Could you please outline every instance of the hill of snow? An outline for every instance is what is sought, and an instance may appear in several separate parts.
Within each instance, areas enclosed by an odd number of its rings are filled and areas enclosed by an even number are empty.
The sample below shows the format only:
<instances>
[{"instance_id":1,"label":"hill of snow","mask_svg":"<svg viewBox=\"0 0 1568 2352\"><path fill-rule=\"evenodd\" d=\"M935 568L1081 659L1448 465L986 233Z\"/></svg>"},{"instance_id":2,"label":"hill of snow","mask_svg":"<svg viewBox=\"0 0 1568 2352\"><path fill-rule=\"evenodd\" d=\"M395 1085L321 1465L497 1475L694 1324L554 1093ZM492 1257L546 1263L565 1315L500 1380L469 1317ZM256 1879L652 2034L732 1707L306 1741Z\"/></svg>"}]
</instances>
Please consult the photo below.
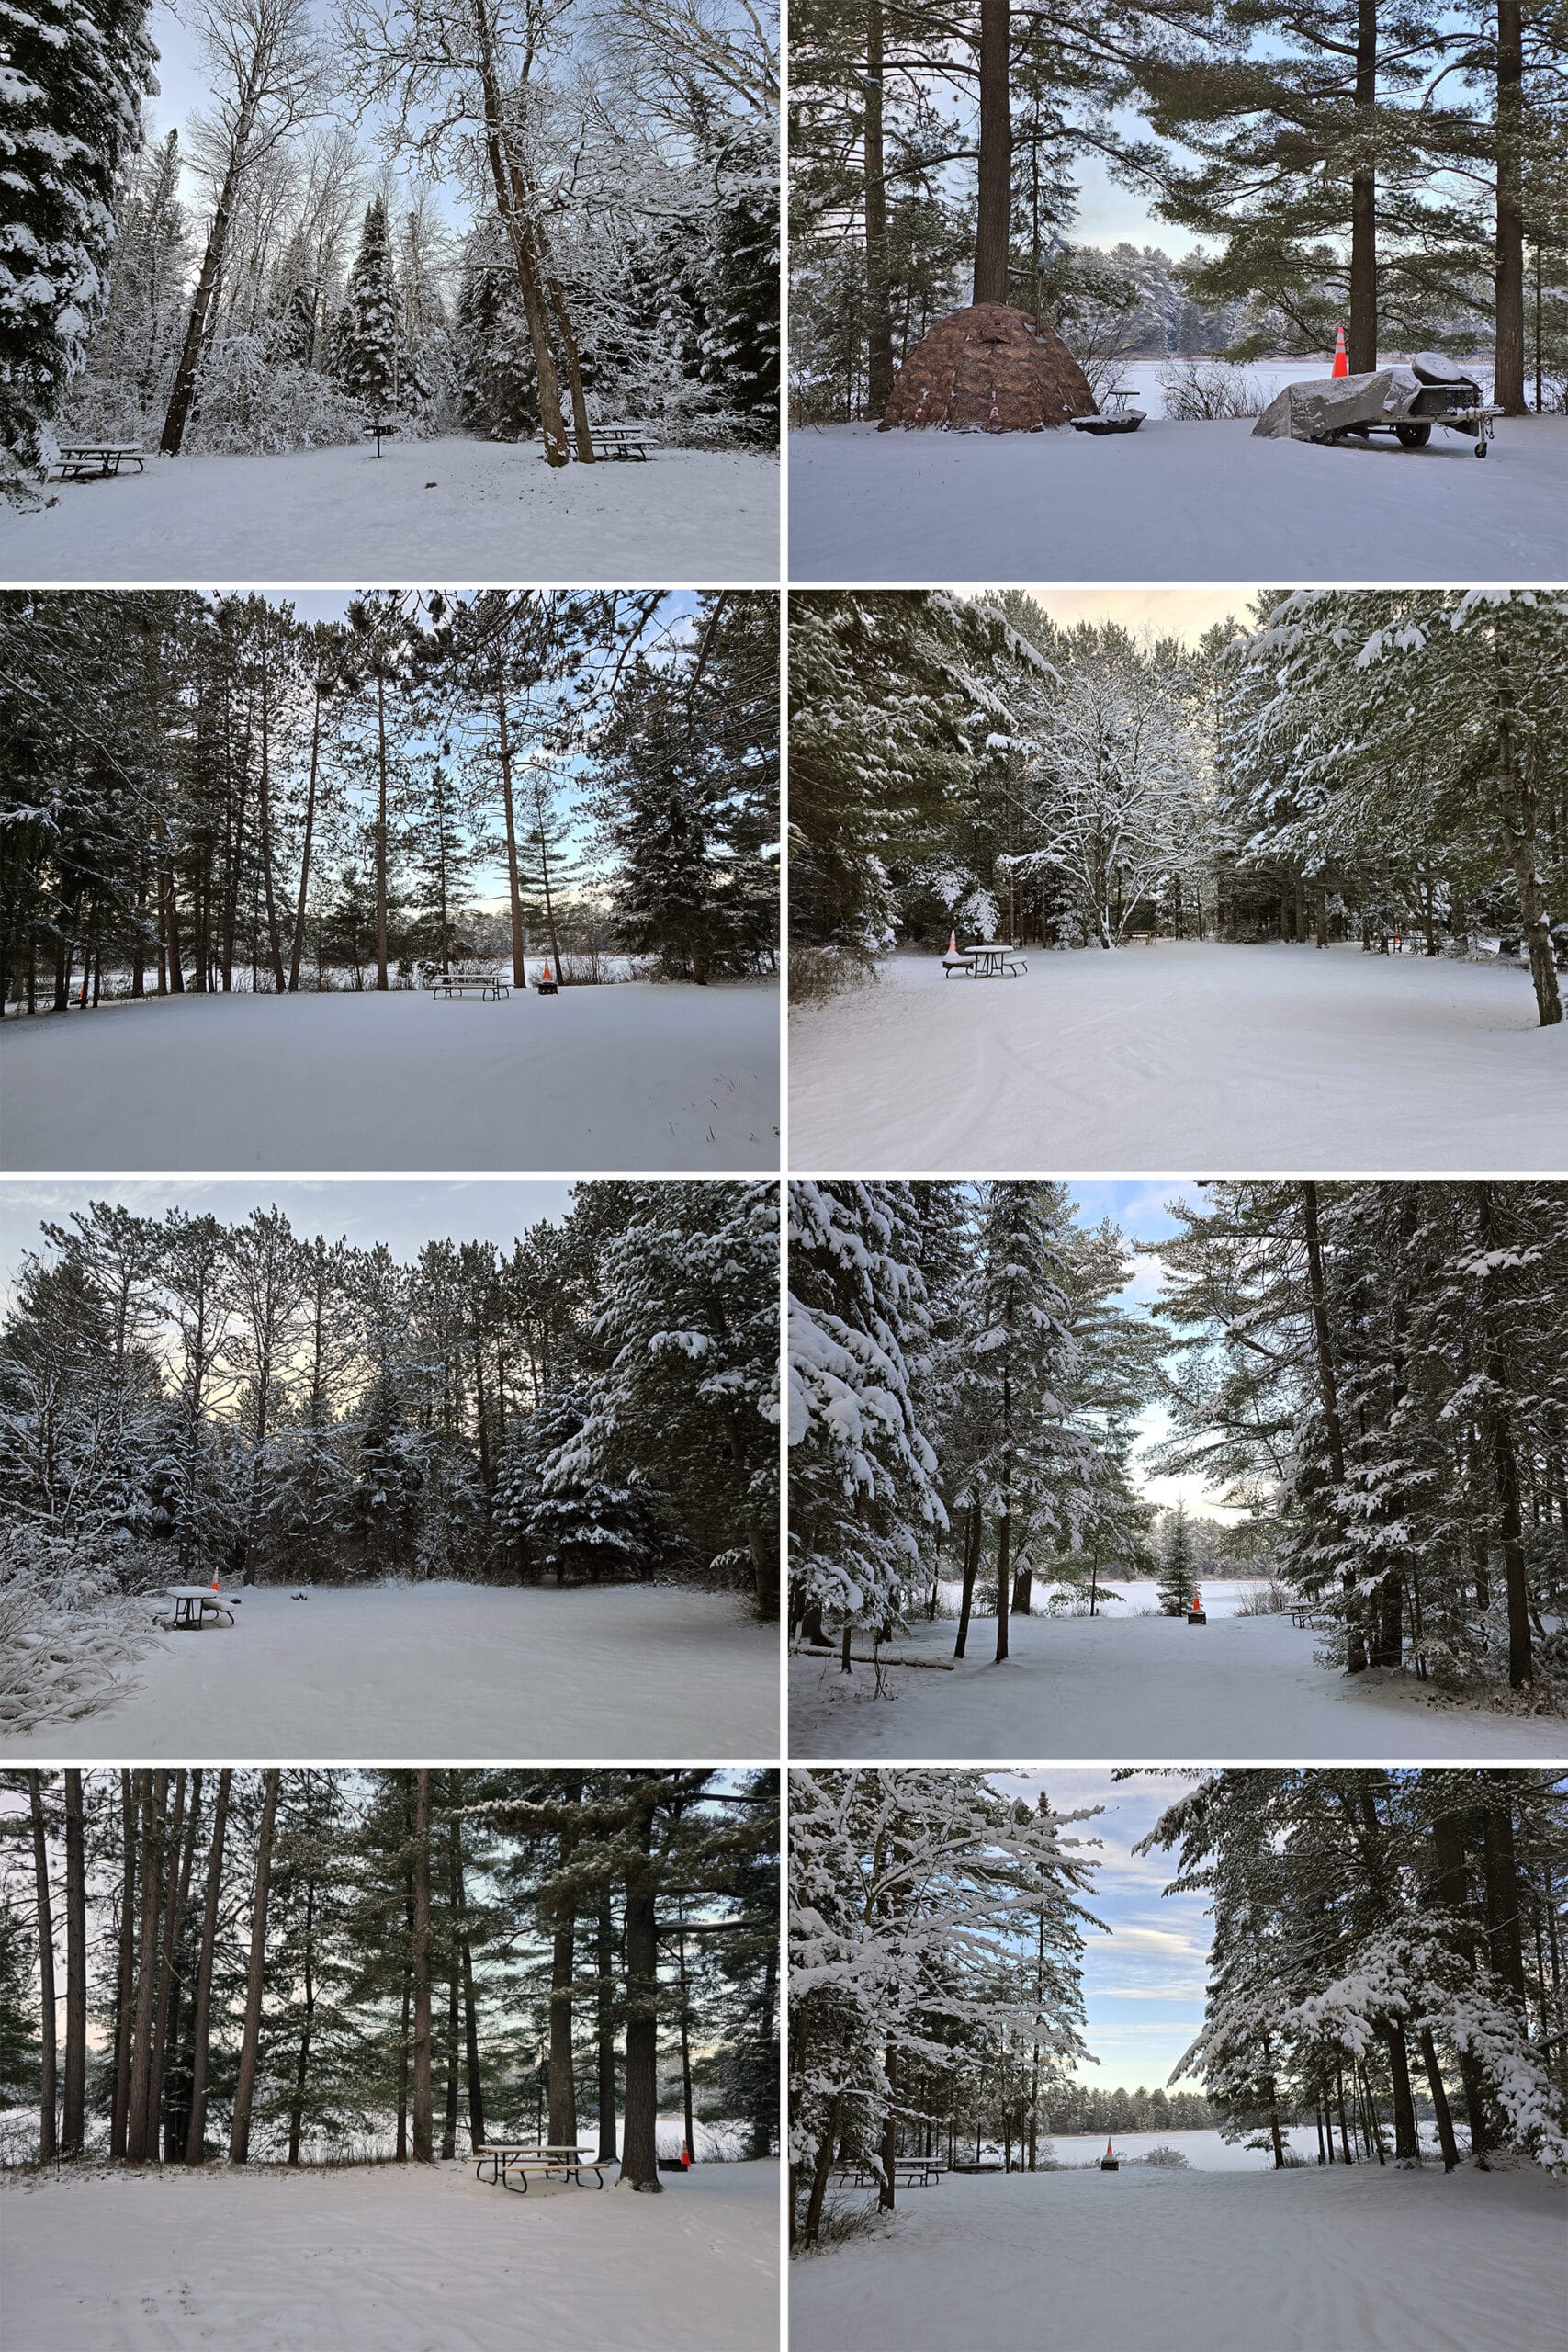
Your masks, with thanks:
<instances>
[{"instance_id":1,"label":"hill of snow","mask_svg":"<svg viewBox=\"0 0 1568 2352\"><path fill-rule=\"evenodd\" d=\"M7 1737L17 1757L105 1760L206 1757L238 1763L299 1756L347 1762L418 1754L472 1760L777 1755L778 1630L751 1621L741 1599L670 1587L525 1589L435 1582L422 1585L310 1589L302 1602L286 1587L257 1588L243 1596L233 1626L171 1635L124 1673L119 1691L87 1715Z\"/></svg>"},{"instance_id":2,"label":"hill of snow","mask_svg":"<svg viewBox=\"0 0 1568 2352\"><path fill-rule=\"evenodd\" d=\"M1165 942L1116 951L1030 952L1027 975L998 980L944 979L939 957L898 955L882 966L877 981L794 1014L791 1039L791 1150L795 1166L851 1170L1162 1172L1185 1166L1237 1172L1548 1171L1568 1165L1568 1025L1540 1029L1528 975L1511 968L1340 948Z\"/></svg>"},{"instance_id":3,"label":"hill of snow","mask_svg":"<svg viewBox=\"0 0 1568 2352\"><path fill-rule=\"evenodd\" d=\"M1544 1762L1562 1756L1568 1729L1561 1716L1520 1718L1433 1702L1409 1674L1364 1673L1353 1679L1314 1664L1314 1635L1283 1617L1216 1617L1201 1627L1168 1618L1013 1618L1007 1662L994 1663L995 1619L973 1622L966 1657L951 1671L887 1668L881 1698L869 1665L843 1676L834 1654L790 1658L790 1746L796 1756L842 1758L1111 1759L1131 1764L1196 1756L1216 1762L1426 1761L1472 1758ZM951 1658L955 1631L951 1620L917 1623L888 1645L891 1654Z\"/></svg>"},{"instance_id":4,"label":"hill of snow","mask_svg":"<svg viewBox=\"0 0 1568 2352\"><path fill-rule=\"evenodd\" d=\"M630 983L564 989L554 999L513 992L504 1002L438 999L414 991L178 997L105 1004L97 1012L8 1020L0 1030L0 1082L6 1113L0 1162L6 1169L412 1170L469 1169L560 1173L760 1171L777 1165L778 996L772 983L696 986Z\"/></svg>"},{"instance_id":5,"label":"hill of snow","mask_svg":"<svg viewBox=\"0 0 1568 2352\"><path fill-rule=\"evenodd\" d=\"M231 581L293 586L360 578L419 585L436 579L550 583L593 579L772 584L778 577L779 464L768 452L659 449L648 462L550 469L536 446L448 436L424 441L387 441L379 461L367 444L266 456L189 455L173 460L148 456L145 473L56 486L57 504L29 516L7 510L0 523L0 580L67 583Z\"/></svg>"},{"instance_id":6,"label":"hill of snow","mask_svg":"<svg viewBox=\"0 0 1568 2352\"><path fill-rule=\"evenodd\" d=\"M1089 2352L1562 2352L1564 2189L1540 2176L1359 2168L1164 2171L1136 2165L1121 2171L948 2177L936 2188L900 2196L897 2216L875 2233L792 2266L790 2280L792 2352L924 2352L961 2345L966 2352L1014 2352L1033 2344Z\"/></svg>"},{"instance_id":7,"label":"hill of snow","mask_svg":"<svg viewBox=\"0 0 1568 2352\"><path fill-rule=\"evenodd\" d=\"M1478 464L1469 443L1441 432L1418 454L1384 442L1322 447L1252 437L1252 420L1180 423L1152 415L1134 435L1100 438L1068 430L1003 435L879 431L869 423L793 432L789 449L790 578L797 582L850 579L863 582L1144 581L1529 582L1561 578L1568 536L1568 418L1502 419L1489 458Z\"/></svg>"},{"instance_id":8,"label":"hill of snow","mask_svg":"<svg viewBox=\"0 0 1568 2352\"><path fill-rule=\"evenodd\" d=\"M464 2163L331 2170L267 2168L39 2176L3 2187L6 2338L22 2352L200 2352L219 2343L233 2352L547 2352L581 2344L645 2352L775 2352L778 2337L778 2164L699 2165L658 2197L535 2182L524 2196L479 2184Z\"/></svg>"}]
</instances>

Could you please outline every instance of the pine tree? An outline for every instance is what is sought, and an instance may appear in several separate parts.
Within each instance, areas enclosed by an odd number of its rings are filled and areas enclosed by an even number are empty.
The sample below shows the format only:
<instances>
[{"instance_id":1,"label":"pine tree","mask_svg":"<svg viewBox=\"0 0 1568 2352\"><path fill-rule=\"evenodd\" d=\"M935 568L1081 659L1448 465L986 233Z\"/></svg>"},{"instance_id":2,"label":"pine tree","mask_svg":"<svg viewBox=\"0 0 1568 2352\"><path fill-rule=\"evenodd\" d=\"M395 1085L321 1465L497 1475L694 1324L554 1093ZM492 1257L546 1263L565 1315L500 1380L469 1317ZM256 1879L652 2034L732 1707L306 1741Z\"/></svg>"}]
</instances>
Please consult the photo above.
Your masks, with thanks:
<instances>
[{"instance_id":1,"label":"pine tree","mask_svg":"<svg viewBox=\"0 0 1568 2352\"><path fill-rule=\"evenodd\" d=\"M1161 1548L1158 1587L1163 1613L1170 1617L1184 1615L1191 1605L1195 1587L1196 1566L1192 1531L1184 1505L1179 1504L1168 1518Z\"/></svg>"},{"instance_id":2,"label":"pine tree","mask_svg":"<svg viewBox=\"0 0 1568 2352\"><path fill-rule=\"evenodd\" d=\"M123 160L138 142L140 107L154 87L147 0L39 0L39 6L12 13L7 21L6 251L0 260L0 445L24 474L40 471L47 458L49 429L72 379L85 364L91 328L102 304L114 232L112 196Z\"/></svg>"},{"instance_id":3,"label":"pine tree","mask_svg":"<svg viewBox=\"0 0 1568 2352\"><path fill-rule=\"evenodd\" d=\"M367 209L358 251L349 278L346 296L338 319L334 352L334 373L345 391L360 401L370 418L385 417L400 406L400 322L385 199L378 195Z\"/></svg>"}]
</instances>

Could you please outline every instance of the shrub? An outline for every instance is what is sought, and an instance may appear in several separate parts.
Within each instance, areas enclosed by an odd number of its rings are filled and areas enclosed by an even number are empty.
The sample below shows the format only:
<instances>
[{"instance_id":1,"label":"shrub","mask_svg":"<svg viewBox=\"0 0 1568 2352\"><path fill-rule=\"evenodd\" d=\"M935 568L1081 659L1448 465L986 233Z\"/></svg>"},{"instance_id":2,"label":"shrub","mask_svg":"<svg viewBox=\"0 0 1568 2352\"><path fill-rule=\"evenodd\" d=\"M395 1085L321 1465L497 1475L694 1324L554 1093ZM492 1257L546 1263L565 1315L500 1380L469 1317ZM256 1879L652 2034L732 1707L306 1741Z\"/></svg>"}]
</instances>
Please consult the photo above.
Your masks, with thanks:
<instances>
[{"instance_id":1,"label":"shrub","mask_svg":"<svg viewBox=\"0 0 1568 2352\"><path fill-rule=\"evenodd\" d=\"M1179 421L1216 421L1257 416L1266 403L1262 389L1247 371L1223 361L1199 358L1171 360L1157 375L1168 417Z\"/></svg>"}]
</instances>

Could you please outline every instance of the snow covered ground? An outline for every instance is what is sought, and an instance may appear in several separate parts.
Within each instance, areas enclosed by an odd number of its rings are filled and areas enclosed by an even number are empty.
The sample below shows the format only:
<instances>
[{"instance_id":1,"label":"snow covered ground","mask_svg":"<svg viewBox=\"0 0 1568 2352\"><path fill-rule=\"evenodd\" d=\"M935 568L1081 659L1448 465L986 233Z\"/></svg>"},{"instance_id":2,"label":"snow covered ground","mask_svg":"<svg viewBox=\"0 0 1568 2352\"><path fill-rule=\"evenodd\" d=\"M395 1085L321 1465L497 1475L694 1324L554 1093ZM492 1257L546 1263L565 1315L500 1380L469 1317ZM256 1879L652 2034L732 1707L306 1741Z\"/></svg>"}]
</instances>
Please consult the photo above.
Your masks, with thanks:
<instances>
[{"instance_id":1,"label":"snow covered ground","mask_svg":"<svg viewBox=\"0 0 1568 2352\"><path fill-rule=\"evenodd\" d=\"M32 583L128 583L203 581L290 586L361 578L397 583L457 579L468 583L679 581L712 584L777 582L780 467L770 453L661 448L648 462L550 469L536 447L447 436L385 444L379 462L367 444L266 456L199 455L147 460L145 474L56 486L56 505L28 516L0 507L0 579Z\"/></svg>"},{"instance_id":2,"label":"snow covered ground","mask_svg":"<svg viewBox=\"0 0 1568 2352\"><path fill-rule=\"evenodd\" d=\"M1023 2346L1071 2352L1562 2352L1565 2196L1562 2186L1534 2175L1355 2168L1165 2171L1139 2166L1116 2172L957 2177L899 2199L897 2214L876 2233L792 2265L789 2288L792 2352L1021 2352Z\"/></svg>"},{"instance_id":3,"label":"snow covered ground","mask_svg":"<svg viewBox=\"0 0 1568 2352\"><path fill-rule=\"evenodd\" d=\"M1314 1664L1314 1635L1285 1616L1214 1618L1201 1627L1165 1618L1015 1618L1006 1663L994 1663L995 1619L973 1623L966 1657L951 1671L887 1668L880 1699L869 1665L843 1676L835 1656L790 1657L790 1747L795 1756L844 1758L1101 1759L1142 1763L1191 1756L1216 1762L1442 1761L1450 1759L1553 1760L1568 1747L1568 1725L1561 1716L1517 1717L1432 1701L1411 1676L1366 1673L1353 1679ZM951 1658L956 1626L942 1619L916 1624L888 1645L892 1654Z\"/></svg>"},{"instance_id":4,"label":"snow covered ground","mask_svg":"<svg viewBox=\"0 0 1568 2352\"><path fill-rule=\"evenodd\" d=\"M535 2182L525 2197L480 2184L461 2162L428 2167L135 2173L32 2177L0 2188L6 2342L19 2352L556 2352L590 2345L632 2352L773 2352L778 2335L778 2165L721 2165L674 2177L660 2198Z\"/></svg>"},{"instance_id":5,"label":"snow covered ground","mask_svg":"<svg viewBox=\"0 0 1568 2352\"><path fill-rule=\"evenodd\" d=\"M990 982L945 978L937 956L895 956L875 982L795 1013L791 1026L791 1153L794 1166L843 1170L1161 1172L1185 1165L1237 1172L1542 1172L1568 1166L1568 1023L1541 1031L1528 975L1511 968L1338 948L1165 942L1116 952L1032 953L1026 976Z\"/></svg>"},{"instance_id":6,"label":"snow covered ground","mask_svg":"<svg viewBox=\"0 0 1568 2352\"><path fill-rule=\"evenodd\" d=\"M880 582L1232 581L1537 581L1561 578L1568 548L1568 417L1502 420L1488 459L1477 464L1469 442L1440 433L1418 454L1382 442L1322 447L1252 437L1252 420L1184 424L1151 416L1134 435L1101 439L1064 429L1026 436L879 431L871 424L795 431L789 444L789 554L791 580Z\"/></svg>"},{"instance_id":7,"label":"snow covered ground","mask_svg":"<svg viewBox=\"0 0 1568 2352\"><path fill-rule=\"evenodd\" d=\"M649 1585L572 1589L496 1588L447 1582L373 1588L311 1588L302 1602L286 1587L257 1588L243 1596L233 1627L170 1635L123 1675L122 1694L71 1723L7 1736L7 1752L36 1758L210 1758L236 1763L299 1756L354 1762L417 1755L459 1760L761 1757L778 1753L778 1628L751 1621L740 1598Z\"/></svg>"},{"instance_id":8,"label":"snow covered ground","mask_svg":"<svg viewBox=\"0 0 1568 2352\"><path fill-rule=\"evenodd\" d=\"M478 1169L580 1174L632 1170L715 1173L777 1167L778 997L771 982L698 987L634 982L490 1002L413 992L173 997L104 1005L96 1012L7 1021L0 1030L1 1165L8 1169L397 1170Z\"/></svg>"}]
</instances>

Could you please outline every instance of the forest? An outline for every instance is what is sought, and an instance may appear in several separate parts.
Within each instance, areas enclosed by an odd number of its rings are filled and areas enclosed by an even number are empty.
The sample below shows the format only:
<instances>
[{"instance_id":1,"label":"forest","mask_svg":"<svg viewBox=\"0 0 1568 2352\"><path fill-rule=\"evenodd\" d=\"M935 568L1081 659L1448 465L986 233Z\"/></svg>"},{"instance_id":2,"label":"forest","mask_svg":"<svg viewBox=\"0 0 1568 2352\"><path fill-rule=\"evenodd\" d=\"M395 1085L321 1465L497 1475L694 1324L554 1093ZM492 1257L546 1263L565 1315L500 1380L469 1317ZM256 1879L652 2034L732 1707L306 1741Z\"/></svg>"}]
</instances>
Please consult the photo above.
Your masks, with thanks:
<instances>
[{"instance_id":1,"label":"forest","mask_svg":"<svg viewBox=\"0 0 1568 2352\"><path fill-rule=\"evenodd\" d=\"M1128 1859L1169 1860L1167 1895L1199 1899L1206 1913L1201 2026L1169 2077L1204 2085L1174 2128L1189 2143L1062 2161L1043 2139L1043 2117L1083 2065L1086 1937L1131 1930L1125 1894L1097 1894L1096 1815L1002 1792L977 1771L887 1770L797 1771L792 1779L790 1953L793 2248L792 2322L804 2344L829 2345L859 2298L875 2289L867 2337L882 2352L929 2307L950 2333L967 2308L974 2342L998 2352L1020 2300L1043 2276L1075 2344L1125 2346L1186 2245L1199 2247L1191 2309L1178 2307L1173 2341L1240 2352L1255 2339L1259 2296L1276 2294L1292 2352L1348 2307L1373 2275L1396 2316L1388 2341L1410 2346L1450 2307L1460 2340L1549 2346L1561 2301L1561 2177L1568 2156L1568 2049L1562 1974L1564 1809L1557 1770L1280 1768L1109 1776L1185 1781ZM1435 2243L1444 2248L1440 2282L1421 2282ZM945 2165L934 2197L913 2159Z\"/></svg>"},{"instance_id":2,"label":"forest","mask_svg":"<svg viewBox=\"0 0 1568 2352\"><path fill-rule=\"evenodd\" d=\"M0 271L0 432L14 500L26 501L61 436L136 441L159 451L271 452L358 441L368 421L407 436L538 437L550 465L593 461L592 419L641 418L673 443L771 446L778 432L777 48L767 13L717 3L669 11L635 0L544 8L536 0L414 0L396 10L361 0L201 0L182 11L174 67L203 94L186 123L154 127L159 70L152 0L43 0L9 28L13 232Z\"/></svg>"},{"instance_id":3,"label":"forest","mask_svg":"<svg viewBox=\"0 0 1568 2352\"><path fill-rule=\"evenodd\" d=\"M676 1771L203 1770L8 1773L0 1787L0 2095L7 2110L5 2163L209 2165L427 2165L491 2140L535 2133L539 2145L589 2144L626 2187L656 2195L671 2121L690 2150L738 2161L768 2157L778 2144L778 1776L695 1767Z\"/></svg>"},{"instance_id":4,"label":"forest","mask_svg":"<svg viewBox=\"0 0 1568 2352\"><path fill-rule=\"evenodd\" d=\"M1316 2132L1316 2164L1418 2164L1418 2089L1446 2171L1519 2150L1557 2172L1568 2162L1568 2018L1562 1960L1568 1846L1561 1775L1553 1770L1288 1770L1194 1773L1196 1786L1169 1807L1141 1849L1171 1854L1180 1883L1210 1895L1214 1932L1202 2030L1179 2064L1201 2078L1227 2133L1254 2136L1284 2168L1283 2127L1303 2122Z\"/></svg>"},{"instance_id":5,"label":"forest","mask_svg":"<svg viewBox=\"0 0 1568 2352\"><path fill-rule=\"evenodd\" d=\"M875 967L898 943L935 948L952 930L1059 948L1111 948L1151 938L1359 944L1370 955L1403 945L1428 957L1511 955L1528 962L1540 1024L1560 1023L1568 938L1568 597L1554 590L1306 589L1260 592L1248 616L1210 628L1196 645L1140 634L1114 620L1059 625L1027 593L796 592L791 605L791 989L798 1000L830 992Z\"/></svg>"},{"instance_id":6,"label":"forest","mask_svg":"<svg viewBox=\"0 0 1568 2352\"><path fill-rule=\"evenodd\" d=\"M1520 1712L1563 1706L1568 1586L1568 1187L1562 1182L1223 1181L1170 1201L1171 1237L1143 1243L1080 1219L1064 1182L797 1182L789 1188L790 1624L800 1642L858 1657L958 1592L954 1656L963 1658L983 1615L1001 1663L1014 1620L1115 1593L1116 1577L1161 1578L1168 1610L1191 1592L1195 1544L1184 1513L1168 1513L1157 1552L1145 1482L1155 1472L1197 1473L1211 1495L1241 1515L1226 1534L1233 1572L1269 1584L1263 1607L1298 1606L1313 1626L1318 1661L1351 1677L1379 1670ZM1158 1264L1160 1284L1145 1313L1124 1301L1134 1250Z\"/></svg>"},{"instance_id":7,"label":"forest","mask_svg":"<svg viewBox=\"0 0 1568 2352\"><path fill-rule=\"evenodd\" d=\"M1134 356L1328 354L1343 321L1352 372L1374 368L1386 346L1491 354L1498 405L1509 415L1562 407L1568 356L1568 235L1563 158L1568 51L1558 13L1527 0L1414 10L1399 0L1315 0L1306 8L1229 0L1124 0L1088 19L1058 0L1017 8L1001 0L933 9L897 0L810 0L791 11L791 413L802 424L882 417L902 360L940 317L970 303L1007 303L1062 336L1100 394ZM1090 179L1148 208L1144 244L1097 245L1074 233Z\"/></svg>"},{"instance_id":8,"label":"forest","mask_svg":"<svg viewBox=\"0 0 1568 2352\"><path fill-rule=\"evenodd\" d=\"M561 983L637 975L698 983L772 969L777 939L778 657L776 597L748 592L368 592L346 600L341 616L304 620L286 598L187 591L9 593L0 598L0 767L4 767L0 967L17 1013L95 1008L107 997L409 988L424 970L482 962L523 987L547 958Z\"/></svg>"},{"instance_id":9,"label":"forest","mask_svg":"<svg viewBox=\"0 0 1568 2352\"><path fill-rule=\"evenodd\" d=\"M146 1595L177 1583L382 1586L448 1578L502 1585L655 1578L745 1595L762 1619L777 1614L777 1212L771 1184L612 1181L578 1186L565 1221L532 1225L508 1251L480 1241L434 1238L412 1260L295 1227L276 1208L233 1221L176 1209L156 1217L101 1200L43 1229L15 1285L0 1342L0 1609L8 1664L0 1711L28 1714L51 1675L78 1700L107 1674L148 1618Z\"/></svg>"}]
</instances>

